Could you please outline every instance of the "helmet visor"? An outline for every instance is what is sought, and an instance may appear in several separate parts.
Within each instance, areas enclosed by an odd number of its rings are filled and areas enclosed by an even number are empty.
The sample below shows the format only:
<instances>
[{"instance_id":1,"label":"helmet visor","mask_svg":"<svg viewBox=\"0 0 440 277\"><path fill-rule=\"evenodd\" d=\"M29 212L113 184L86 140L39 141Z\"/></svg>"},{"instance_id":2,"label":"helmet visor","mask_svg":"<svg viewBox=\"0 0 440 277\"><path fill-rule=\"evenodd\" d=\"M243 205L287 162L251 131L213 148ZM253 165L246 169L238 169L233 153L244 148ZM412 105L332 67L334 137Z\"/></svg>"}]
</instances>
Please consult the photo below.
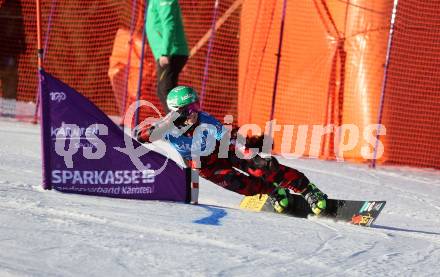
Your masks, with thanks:
<instances>
[{"instance_id":1,"label":"helmet visor","mask_svg":"<svg viewBox=\"0 0 440 277\"><path fill-rule=\"evenodd\" d=\"M200 111L200 107L199 102L195 102L183 107L179 108L177 112L181 114L183 113L187 113L188 115L192 113L198 112Z\"/></svg>"},{"instance_id":2,"label":"helmet visor","mask_svg":"<svg viewBox=\"0 0 440 277\"><path fill-rule=\"evenodd\" d=\"M184 107L179 108L177 111L178 114L179 112L179 117L175 120L174 121L176 127L179 127L184 126L186 121L191 114L196 113L200 111L200 106L198 102L194 102L196 103L192 103Z\"/></svg>"}]
</instances>

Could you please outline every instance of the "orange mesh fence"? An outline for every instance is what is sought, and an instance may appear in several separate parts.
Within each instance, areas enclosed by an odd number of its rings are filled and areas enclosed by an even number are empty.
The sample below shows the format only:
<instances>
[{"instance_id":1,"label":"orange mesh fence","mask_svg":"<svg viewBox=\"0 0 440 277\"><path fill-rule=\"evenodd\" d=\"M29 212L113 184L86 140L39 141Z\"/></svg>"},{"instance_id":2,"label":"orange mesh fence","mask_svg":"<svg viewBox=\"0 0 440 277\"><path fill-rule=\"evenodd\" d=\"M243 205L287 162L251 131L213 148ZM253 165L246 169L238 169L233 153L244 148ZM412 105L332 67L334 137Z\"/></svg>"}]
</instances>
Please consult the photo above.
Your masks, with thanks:
<instances>
[{"instance_id":1,"label":"orange mesh fence","mask_svg":"<svg viewBox=\"0 0 440 277\"><path fill-rule=\"evenodd\" d=\"M0 96L4 99L17 100L26 102L31 101L35 101L37 83L36 66L37 62L36 55L36 28L35 3L25 3L20 1L6 0L0 0L0 88ZM7 114L8 107L3 102L0 108L2 114ZM30 114L34 113L31 110ZM34 105L30 108L33 109Z\"/></svg>"},{"instance_id":2,"label":"orange mesh fence","mask_svg":"<svg viewBox=\"0 0 440 277\"><path fill-rule=\"evenodd\" d=\"M263 128L270 117L271 104L275 105L274 119L280 127L275 129L275 151L290 155L299 156L307 155L324 158L333 158L337 155L346 159L363 160L360 151L366 145L371 145L361 137L365 126L377 121L377 113L383 75L383 64L385 60L392 4L381 1L305 1L287 2L284 33L280 36L282 1L262 0L258 1L247 1L243 8L243 13L248 15L242 18L240 63L239 124L250 122L258 124ZM359 139L354 138L353 142L344 142L347 146L342 154L338 151L339 142L336 127L344 124L359 127ZM283 43L275 102L271 103L274 89L275 70L278 52L278 43L281 38ZM327 135L317 135L321 129L322 134L326 126L330 129Z\"/></svg>"},{"instance_id":3,"label":"orange mesh fence","mask_svg":"<svg viewBox=\"0 0 440 277\"><path fill-rule=\"evenodd\" d=\"M438 106L440 101L439 44L440 25L437 16L440 6L433 1L399 0L394 36L386 76L384 71L388 43L393 1L342 0L338 1L313 0L307 1L287 1L284 33L280 36L283 0L181 0L181 5L191 56L180 76L180 84L190 85L203 94L203 108L221 120L228 114L233 115L237 125L251 123L258 124L263 131L274 104L274 118L280 127L275 136L275 151L293 154L331 159L338 157L358 161L371 160L373 144L363 134L375 135L366 126L378 123L380 111L383 111L382 122L387 128L387 136L380 137L386 150L379 162L439 167L439 134L436 128L440 118ZM108 115L121 116L136 98L142 52L144 0L54 0L42 2L43 44L45 48L44 68L86 96ZM30 1L0 0L0 53L3 61L13 59L17 64L15 71L18 77L16 96L5 90L9 86L2 76L13 76L14 67L0 70L1 80L0 99L13 98L21 102L35 102L37 86L36 29L35 3ZM156 95L155 61L147 44L143 62L141 99L148 100L162 110ZM353 133L337 126L358 127L358 138L353 140ZM280 55L278 82L274 89L277 56ZM146 107L141 113L141 119L156 113ZM277 53L280 37L283 41L282 53ZM382 110L378 107L383 93L385 97ZM17 110L17 118L24 114ZM277 96L272 104L274 91Z\"/></svg>"},{"instance_id":4,"label":"orange mesh fence","mask_svg":"<svg viewBox=\"0 0 440 277\"><path fill-rule=\"evenodd\" d=\"M187 36L190 49L190 58L185 68L180 76L180 83L190 85L196 88L197 91L202 92L203 85L202 83L205 79L205 91L203 101L203 108L221 120L223 119L224 115L229 114L236 116L237 112L238 70L239 30L242 0L229 0L211 1L205 0L203 1L180 1L184 19L185 29ZM207 56L209 51L210 39L212 39L209 60ZM216 19L213 26L213 18L216 11ZM218 4L217 8L215 5L216 1Z\"/></svg>"},{"instance_id":5,"label":"orange mesh fence","mask_svg":"<svg viewBox=\"0 0 440 277\"><path fill-rule=\"evenodd\" d=\"M132 27L128 24L130 17L125 20L126 24L119 26L113 41L113 49L110 58L110 62L108 70L108 76L110 79L117 109L117 115L121 115L120 123L122 123L123 117L128 107L136 101L139 84L139 77L142 81L141 88L141 100L146 100L152 103L159 108L160 104L156 96L152 92L155 86L155 66L151 54L148 50L148 46L144 46L144 55L142 55L142 50L143 14L144 6L140 5L133 8L136 16L136 24ZM142 118L148 115L155 115L152 109L145 108L141 108L140 117ZM142 62L143 66L142 76L140 76L140 71Z\"/></svg>"},{"instance_id":6,"label":"orange mesh fence","mask_svg":"<svg viewBox=\"0 0 440 277\"><path fill-rule=\"evenodd\" d=\"M129 8L120 1L100 0L84 1L74 1L61 0L57 1L41 1L42 17L42 27L43 45L45 46L44 67L47 71L56 76L85 95L108 114L116 114L116 107L111 85L107 73L109 66L109 60L115 35L118 28L123 23L124 15ZM37 89L37 56L36 41L37 37L36 24L36 1L22 1L2 0L15 6L16 16L23 19L15 22L24 30L25 50L19 57L18 72L19 80L16 95L16 100L26 102L30 101L35 102ZM0 45L0 52L8 45L16 45L22 37L17 33L17 37L10 37ZM20 111L17 111L17 117L20 117ZM12 25L1 25L8 28Z\"/></svg>"},{"instance_id":7,"label":"orange mesh fence","mask_svg":"<svg viewBox=\"0 0 440 277\"><path fill-rule=\"evenodd\" d=\"M42 12L43 44L45 48L44 68L83 94L109 115L123 115L125 108L135 100L138 85L144 10L144 1L88 0L69 1L65 0L42 1ZM191 51L191 58L181 75L181 83L191 85L200 91L205 80L204 108L220 118L224 114L236 114L236 108L238 69L238 41L239 20L242 0L228 0L218 1L219 5L215 7L215 1L180 1L185 27ZM11 29L12 36L6 41L3 35L0 51L5 52L8 44L17 44L20 39L26 40L25 49L17 55L19 59L19 82L16 99L20 101L34 101L37 89L36 29L35 2L23 1L0 0L9 2L14 17L20 17L23 21L7 22L14 28L23 28L23 33ZM161 109L156 96L155 63L147 44L145 51L145 55L141 98L151 102ZM216 39L211 41L210 64L206 66L208 48L211 37ZM212 30L212 21L215 10L217 14L217 19ZM140 117L144 117L153 112L147 109Z\"/></svg>"},{"instance_id":8,"label":"orange mesh fence","mask_svg":"<svg viewBox=\"0 0 440 277\"><path fill-rule=\"evenodd\" d=\"M388 163L440 168L440 52L440 1L421 1L407 0L398 2L396 19L385 93L383 123L387 128L387 141L386 150Z\"/></svg>"},{"instance_id":9,"label":"orange mesh fence","mask_svg":"<svg viewBox=\"0 0 440 277\"><path fill-rule=\"evenodd\" d=\"M115 100L107 73L109 66L109 59L117 29L123 17L118 10L129 12L129 5L120 1L97 1L83 1L42 1L43 36L48 42L45 52L43 66L46 70L83 94L108 114L115 114L116 110Z\"/></svg>"}]
</instances>

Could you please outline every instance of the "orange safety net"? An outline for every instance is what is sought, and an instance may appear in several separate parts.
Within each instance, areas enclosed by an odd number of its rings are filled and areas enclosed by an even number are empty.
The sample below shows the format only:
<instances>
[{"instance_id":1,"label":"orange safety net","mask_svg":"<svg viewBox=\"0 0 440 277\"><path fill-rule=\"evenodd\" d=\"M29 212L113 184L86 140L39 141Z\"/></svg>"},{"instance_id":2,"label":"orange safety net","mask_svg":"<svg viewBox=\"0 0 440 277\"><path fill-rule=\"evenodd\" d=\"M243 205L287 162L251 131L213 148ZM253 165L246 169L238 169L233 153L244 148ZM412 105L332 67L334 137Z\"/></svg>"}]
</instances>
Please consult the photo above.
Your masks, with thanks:
<instances>
[{"instance_id":1,"label":"orange safety net","mask_svg":"<svg viewBox=\"0 0 440 277\"><path fill-rule=\"evenodd\" d=\"M21 1L9 0L0 0L0 96L5 99L24 101L35 101L37 82L36 67L37 69L36 46L36 28L35 3L31 2L27 3ZM5 108L2 104L0 107L2 115Z\"/></svg>"},{"instance_id":2,"label":"orange safety net","mask_svg":"<svg viewBox=\"0 0 440 277\"><path fill-rule=\"evenodd\" d=\"M44 60L44 68L77 90L84 94L108 114L116 114L116 106L110 82L107 73L109 66L109 60L116 31L123 17L121 11L127 10L120 1L73 1L61 0L59 1L41 1L43 46L46 45ZM20 55L18 71L19 79L16 98L19 101L35 101L37 89L37 50L36 5L35 1L22 1L2 0L11 3L22 11L15 16L23 18L22 22L26 44L25 52ZM17 43L18 37L12 40L8 43Z\"/></svg>"},{"instance_id":3,"label":"orange safety net","mask_svg":"<svg viewBox=\"0 0 440 277\"><path fill-rule=\"evenodd\" d=\"M131 105L137 100L139 87L139 80L141 80L141 89L140 100L144 100L148 101L158 108L160 104L156 96L151 93L155 85L155 66L147 47L144 46L144 55L142 55L142 19L143 21L142 13L138 12L137 25L131 29L127 27L120 27L117 31L114 40L113 49L109 61L108 76L110 80L118 113L121 116L118 124L123 124L124 118L123 116ZM152 114L153 110L150 110L147 106L140 108L140 119ZM142 76L140 76L141 62L143 65Z\"/></svg>"},{"instance_id":4,"label":"orange safety net","mask_svg":"<svg viewBox=\"0 0 440 277\"><path fill-rule=\"evenodd\" d=\"M145 1L85 0L59 0L55 1L41 1L43 38L43 43L46 47L45 51L44 68L86 96L107 114L121 116L125 113L125 109L135 100L138 82ZM180 1L186 31L191 53L191 58L180 76L181 83L193 86L200 92L202 88L202 81L205 80L204 108L220 118L225 114L236 115L238 52L238 41L239 20L242 0L228 0L220 1L217 7L213 1ZM11 25L23 27L23 35L14 31L11 40L13 44L21 38L26 40L26 48L19 55L19 79L16 99L20 101L34 101L37 89L36 22L36 9L35 2L23 1L1 0L11 2L15 14L23 20ZM146 45L141 99L148 100L161 110L156 94L155 63L148 45ZM211 39L210 65L206 67L208 48ZM215 10L217 14L214 33L211 27ZM156 115L151 109L147 109L141 116ZM0 50L4 50L9 41L3 40Z\"/></svg>"},{"instance_id":5,"label":"orange safety net","mask_svg":"<svg viewBox=\"0 0 440 277\"><path fill-rule=\"evenodd\" d=\"M384 72L383 65L385 61L392 3L381 1L305 1L287 2L280 66L276 91L274 119L279 126L275 130L275 151L286 156L309 156L325 158L338 158L362 160L361 149L373 145L363 137L366 125L377 122L377 114ZM282 1L266 0L246 1L243 7L243 13L248 15L242 18L240 47L239 116L239 124L255 123L264 128L270 118L274 90L275 70L277 60L282 10Z\"/></svg>"},{"instance_id":6,"label":"orange safety net","mask_svg":"<svg viewBox=\"0 0 440 277\"><path fill-rule=\"evenodd\" d=\"M385 75L386 58L393 1L373 1L361 0L339 1L312 0L302 1L287 1L287 6L277 87L274 89L283 0L180 0L191 56L180 76L180 84L190 85L203 94L203 107L219 119L229 114L234 116L234 124L256 123L264 130L265 124L270 118L273 94L275 90L274 118L281 127L275 134L275 151L329 159L341 158L358 161L369 161L372 155L374 132L365 127L379 122L381 93L385 95L381 121L386 127L387 135L381 137L385 152L379 162L439 167L439 133L435 127L439 121L439 102L440 80L438 66L440 28L437 15L440 6L432 1L400 0L388 69ZM47 45L45 51L44 68L86 96L107 114L113 116L123 116L127 107L136 99L140 66L143 25L144 1L138 0L57 0L42 2L43 45ZM18 82L15 100L35 102L37 87L36 28L35 2L20 0L0 0L0 53L13 56L18 64L16 71ZM141 98L150 101L161 110L156 94L155 62L147 44L144 54ZM2 98L11 98L5 91L6 83L2 78L0 92ZM353 139L350 126L359 127L359 139ZM141 111L141 119L156 113L147 108ZM10 76L11 71L0 70L1 76ZM384 90L384 76L388 77Z\"/></svg>"},{"instance_id":7,"label":"orange safety net","mask_svg":"<svg viewBox=\"0 0 440 277\"><path fill-rule=\"evenodd\" d=\"M241 6L244 0L219 0L217 8L214 4L218 1L206 0L200 1L188 0L180 2L184 19L184 24L190 50L190 58L186 66L180 76L180 83L189 85L194 87L198 92L202 92L202 84L204 79L205 69L207 73L205 78L206 84L203 102L203 108L215 116L221 121L226 114L233 115L236 119L237 111L238 72L239 28L241 12ZM210 39L212 39L210 56L209 59L207 57ZM212 24L216 9L217 13L213 31ZM206 65L208 59L208 65Z\"/></svg>"},{"instance_id":8,"label":"orange safety net","mask_svg":"<svg viewBox=\"0 0 440 277\"><path fill-rule=\"evenodd\" d=\"M440 31L440 1L424 1L406 0L399 1L397 12L386 85L384 102L383 123L387 128L387 138L388 142L386 146L387 162L394 164L440 168Z\"/></svg>"}]
</instances>

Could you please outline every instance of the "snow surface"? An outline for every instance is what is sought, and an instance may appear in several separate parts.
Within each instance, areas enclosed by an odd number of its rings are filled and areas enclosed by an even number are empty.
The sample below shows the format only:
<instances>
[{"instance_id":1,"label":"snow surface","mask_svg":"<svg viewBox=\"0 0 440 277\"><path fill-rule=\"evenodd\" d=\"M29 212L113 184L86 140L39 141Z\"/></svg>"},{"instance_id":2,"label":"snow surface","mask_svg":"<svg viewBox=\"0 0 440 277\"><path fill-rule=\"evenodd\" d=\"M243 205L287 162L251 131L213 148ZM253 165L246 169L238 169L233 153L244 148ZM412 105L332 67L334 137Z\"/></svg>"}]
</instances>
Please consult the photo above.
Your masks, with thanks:
<instances>
[{"instance_id":1,"label":"snow surface","mask_svg":"<svg viewBox=\"0 0 440 277\"><path fill-rule=\"evenodd\" d=\"M440 171L404 168L384 168L373 170L364 165L300 159L281 161L302 171L331 197L358 199L387 200L387 205L372 229L324 220L292 218L276 214L251 212L239 210L240 196L202 180L199 205L194 205L153 201L137 201L84 196L41 190L40 126L3 120L0 124L0 276L383 276L440 276Z\"/></svg>"}]
</instances>

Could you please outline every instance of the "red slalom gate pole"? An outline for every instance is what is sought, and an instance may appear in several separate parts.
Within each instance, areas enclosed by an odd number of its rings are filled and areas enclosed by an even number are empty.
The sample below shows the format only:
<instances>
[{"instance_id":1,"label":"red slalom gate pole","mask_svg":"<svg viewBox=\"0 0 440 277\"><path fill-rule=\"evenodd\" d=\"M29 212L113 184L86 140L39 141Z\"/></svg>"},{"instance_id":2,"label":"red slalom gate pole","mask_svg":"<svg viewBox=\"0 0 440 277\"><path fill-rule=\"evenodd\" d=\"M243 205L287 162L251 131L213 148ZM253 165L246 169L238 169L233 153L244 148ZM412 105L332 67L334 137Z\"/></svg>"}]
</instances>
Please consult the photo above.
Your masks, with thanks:
<instances>
[{"instance_id":1,"label":"red slalom gate pole","mask_svg":"<svg viewBox=\"0 0 440 277\"><path fill-rule=\"evenodd\" d=\"M191 196L190 203L193 204L198 204L199 188L199 170L197 166L197 162L193 160L187 162L188 165L191 169Z\"/></svg>"}]
</instances>

